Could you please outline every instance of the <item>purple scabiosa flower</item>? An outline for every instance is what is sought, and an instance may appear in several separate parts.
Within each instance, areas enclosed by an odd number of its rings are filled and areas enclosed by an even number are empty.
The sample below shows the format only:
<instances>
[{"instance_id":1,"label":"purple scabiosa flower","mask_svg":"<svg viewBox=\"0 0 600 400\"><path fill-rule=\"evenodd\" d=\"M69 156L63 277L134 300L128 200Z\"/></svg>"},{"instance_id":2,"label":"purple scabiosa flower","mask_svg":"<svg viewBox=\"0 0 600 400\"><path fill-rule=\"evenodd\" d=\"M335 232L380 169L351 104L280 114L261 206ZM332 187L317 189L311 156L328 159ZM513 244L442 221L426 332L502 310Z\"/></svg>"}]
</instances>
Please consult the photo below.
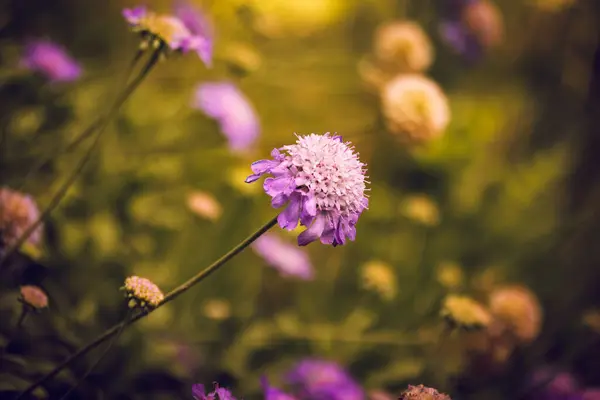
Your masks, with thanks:
<instances>
[{"instance_id":1,"label":"purple scabiosa flower","mask_svg":"<svg viewBox=\"0 0 600 400\"><path fill-rule=\"evenodd\" d=\"M68 82L73 81L79 78L81 74L81 68L77 62L69 56L65 49L58 45L49 41L41 40L29 43L26 47L24 55L21 61L21 65L25 68L40 73L52 82Z\"/></svg>"},{"instance_id":2,"label":"purple scabiosa flower","mask_svg":"<svg viewBox=\"0 0 600 400\"><path fill-rule=\"evenodd\" d=\"M244 150L253 145L260 132L260 124L255 110L250 102L244 94L233 84L229 82L211 82L200 84L197 88L192 103L193 107L201 110L210 117L218 121L221 130L226 137L232 151L239 152Z\"/></svg>"},{"instance_id":3,"label":"purple scabiosa flower","mask_svg":"<svg viewBox=\"0 0 600 400\"><path fill-rule=\"evenodd\" d=\"M290 395L277 388L270 386L266 377L261 377L261 384L263 391L264 396L264 400L296 400L295 396Z\"/></svg>"},{"instance_id":4,"label":"purple scabiosa flower","mask_svg":"<svg viewBox=\"0 0 600 400\"><path fill-rule=\"evenodd\" d=\"M540 387L536 391L534 396L536 399L547 400L566 400L581 399L578 383L572 375L567 372L556 371L550 368L541 368L534 375L531 383L532 387Z\"/></svg>"},{"instance_id":5,"label":"purple scabiosa flower","mask_svg":"<svg viewBox=\"0 0 600 400\"><path fill-rule=\"evenodd\" d=\"M259 255L270 265L279 271L282 276L294 276L304 280L309 280L313 279L314 275L313 267L307 254L302 250L292 245L285 242L274 234L266 233L257 239L252 246L254 251Z\"/></svg>"},{"instance_id":6,"label":"purple scabiosa flower","mask_svg":"<svg viewBox=\"0 0 600 400\"><path fill-rule=\"evenodd\" d=\"M212 36L209 32L208 26L201 13L190 5L183 3L177 5L175 11L176 15L158 14L149 10L144 5L129 9L124 9L122 14L134 31L142 33L148 41L143 43L143 47L150 44L156 48L161 47L163 43L171 50L186 53L192 51L196 52L201 59L208 67L212 63Z\"/></svg>"},{"instance_id":7,"label":"purple scabiosa flower","mask_svg":"<svg viewBox=\"0 0 600 400\"><path fill-rule=\"evenodd\" d=\"M0 188L0 248L3 246L14 246L27 229L36 222L40 215L37 205L31 196L6 188ZM40 243L42 234L42 228L40 224L31 234L26 242L32 245L36 246Z\"/></svg>"},{"instance_id":8,"label":"purple scabiosa flower","mask_svg":"<svg viewBox=\"0 0 600 400\"><path fill-rule=\"evenodd\" d=\"M287 375L287 379L288 383L294 386L299 397L314 400L364 400L365 395L362 389L344 369L336 363L324 360L316 359L305 359L297 364Z\"/></svg>"},{"instance_id":9,"label":"purple scabiosa flower","mask_svg":"<svg viewBox=\"0 0 600 400\"><path fill-rule=\"evenodd\" d=\"M229 390L221 387L216 383L215 384L214 391L207 394L204 385L200 384L194 384L192 387L192 394L195 400L236 400Z\"/></svg>"},{"instance_id":10,"label":"purple scabiosa flower","mask_svg":"<svg viewBox=\"0 0 600 400\"><path fill-rule=\"evenodd\" d=\"M344 143L341 136L326 134L322 135L312 134L298 137L296 144L284 146L271 152L272 159L256 161L251 166L253 173L246 179L247 183L254 182L264 174L273 175L264 181L263 188L272 199L272 207L279 208L287 204L285 210L278 215L278 223L283 229L292 230L298 226L298 222L308 228L298 236L298 245L304 246L318 239L323 243L335 246L345 244L347 238L353 241L356 235L356 224L361 214L368 206L368 200L365 195L366 187L365 165L359 159L350 142Z\"/></svg>"}]
</instances>

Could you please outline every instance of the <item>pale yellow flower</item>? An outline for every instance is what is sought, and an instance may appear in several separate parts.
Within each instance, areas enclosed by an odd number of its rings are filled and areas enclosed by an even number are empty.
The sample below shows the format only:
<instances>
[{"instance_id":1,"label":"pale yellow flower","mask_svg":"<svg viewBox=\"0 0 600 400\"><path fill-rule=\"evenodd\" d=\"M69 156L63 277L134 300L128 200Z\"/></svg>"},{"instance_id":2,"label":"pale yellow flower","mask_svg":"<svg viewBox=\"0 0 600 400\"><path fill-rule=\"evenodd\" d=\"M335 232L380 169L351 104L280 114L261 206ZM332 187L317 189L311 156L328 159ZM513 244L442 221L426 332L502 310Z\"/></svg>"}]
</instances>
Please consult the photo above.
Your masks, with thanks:
<instances>
[{"instance_id":1,"label":"pale yellow flower","mask_svg":"<svg viewBox=\"0 0 600 400\"><path fill-rule=\"evenodd\" d=\"M146 31L151 33L162 40L169 45L172 46L177 39L190 36L190 32L180 19L170 15L159 14L149 11L136 23L135 30Z\"/></svg>"},{"instance_id":2,"label":"pale yellow flower","mask_svg":"<svg viewBox=\"0 0 600 400\"><path fill-rule=\"evenodd\" d=\"M200 191L194 191L188 195L187 204L189 209L197 215L208 219L214 221L218 220L222 214L222 208L220 204L211 194Z\"/></svg>"},{"instance_id":3,"label":"pale yellow flower","mask_svg":"<svg viewBox=\"0 0 600 400\"><path fill-rule=\"evenodd\" d=\"M542 320L542 311L538 300L534 293L524 286L516 285L497 288L490 294L489 303L490 310L496 320L500 322L504 325L506 330L522 343L528 343L534 340L538 335L541 328Z\"/></svg>"},{"instance_id":4,"label":"pale yellow flower","mask_svg":"<svg viewBox=\"0 0 600 400\"><path fill-rule=\"evenodd\" d=\"M382 110L388 129L403 142L409 144L423 144L442 136L450 120L450 111L447 98L440 87L433 81L425 76L409 74L411 75L401 75L395 78L386 85L382 92Z\"/></svg>"},{"instance_id":5,"label":"pale yellow flower","mask_svg":"<svg viewBox=\"0 0 600 400\"><path fill-rule=\"evenodd\" d=\"M164 296L161 290L152 282L148 279L136 276L133 276L126 278L124 286L127 296L132 302L130 306L134 307L138 306L143 308L145 307L154 308L160 304L164 300Z\"/></svg>"},{"instance_id":6,"label":"pale yellow flower","mask_svg":"<svg viewBox=\"0 0 600 400\"><path fill-rule=\"evenodd\" d=\"M372 290L380 295L384 300L392 300L397 294L398 289L397 287L396 276L391 266L383 262L375 260L373 260L364 264L361 269L361 278L363 287L369 290Z\"/></svg>"},{"instance_id":7,"label":"pale yellow flower","mask_svg":"<svg viewBox=\"0 0 600 400\"><path fill-rule=\"evenodd\" d=\"M441 312L442 316L447 319L450 324L459 328L468 329L466 330L487 328L492 321L492 317L487 309L483 305L471 298L466 296L450 295L445 298Z\"/></svg>"},{"instance_id":8,"label":"pale yellow flower","mask_svg":"<svg viewBox=\"0 0 600 400\"><path fill-rule=\"evenodd\" d=\"M203 308L203 312L206 317L211 319L218 320L224 320L230 317L231 313L231 307L229 302L225 300L219 299L209 299L204 303Z\"/></svg>"},{"instance_id":9,"label":"pale yellow flower","mask_svg":"<svg viewBox=\"0 0 600 400\"><path fill-rule=\"evenodd\" d=\"M433 60L433 51L431 43L427 35L417 23L409 21L395 21L381 26L376 30L374 43L373 47L374 55L380 62L393 65L397 72L422 72L429 68Z\"/></svg>"},{"instance_id":10,"label":"pale yellow flower","mask_svg":"<svg viewBox=\"0 0 600 400\"><path fill-rule=\"evenodd\" d=\"M438 265L436 272L436 277L439 284L448 289L455 289L461 286L464 280L464 277L462 269L457 263L451 262L443 262Z\"/></svg>"},{"instance_id":11,"label":"pale yellow flower","mask_svg":"<svg viewBox=\"0 0 600 400\"><path fill-rule=\"evenodd\" d=\"M250 47L243 44L238 43L228 46L226 52L226 57L229 64L237 70L245 73L257 70L260 66L262 61L260 54Z\"/></svg>"},{"instance_id":12,"label":"pale yellow flower","mask_svg":"<svg viewBox=\"0 0 600 400\"><path fill-rule=\"evenodd\" d=\"M425 195L414 195L406 198L401 205L401 210L406 217L425 226L433 226L438 224L440 219L438 207L432 199Z\"/></svg>"}]
</instances>

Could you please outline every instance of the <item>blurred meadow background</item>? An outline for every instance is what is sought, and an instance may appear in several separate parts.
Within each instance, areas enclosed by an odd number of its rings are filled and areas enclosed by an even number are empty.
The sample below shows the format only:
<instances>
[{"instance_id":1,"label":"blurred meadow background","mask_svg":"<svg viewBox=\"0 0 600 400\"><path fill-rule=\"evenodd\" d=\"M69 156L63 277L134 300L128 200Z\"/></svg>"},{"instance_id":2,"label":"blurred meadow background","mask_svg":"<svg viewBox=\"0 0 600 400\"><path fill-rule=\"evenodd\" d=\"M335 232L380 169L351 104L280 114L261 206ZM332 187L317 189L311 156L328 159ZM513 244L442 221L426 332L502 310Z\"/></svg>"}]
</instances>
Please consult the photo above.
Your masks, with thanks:
<instances>
[{"instance_id":1,"label":"blurred meadow background","mask_svg":"<svg viewBox=\"0 0 600 400\"><path fill-rule=\"evenodd\" d=\"M131 274L148 278L166 293L204 268L277 214L260 183L245 184L252 161L268 158L272 149L296 142L295 134L335 132L354 144L368 170L370 203L358 222L356 240L334 248L318 242L299 248L296 234L276 227L210 277L125 330L101 362L70 394L71 399L192 399L192 384L217 382L245 400L263 399L260 377L303 400L396 400L409 384L424 384L457 399L591 399L600 383L600 247L600 162L600 3L596 0L301 0L189 0L211 25L212 62L206 63L193 53L172 53L158 63L112 119L86 165L43 222L38 241L28 239L18 251L8 254L17 224L28 226L33 220L31 207L46 210L92 144L90 137L74 148L68 147L81 131L111 107L141 41L122 16L122 10L139 5L131 1L4 0L0 1L0 227L4 264L0 268L0 398L10 399L86 343L124 318L127 307L120 287ZM288 371L305 359L319 359L338 364L361 389L358 395L298 393L286 379ZM24 63L28 46L41 39L59 45L81 70L62 80ZM104 344L37 388L32 398L60 399L98 358ZM171 0L148 0L145 5L159 13L172 13ZM48 304L34 304L22 287L44 291ZM20 193L28 195L37 206L10 203ZM202 104L219 103L215 116ZM216 83L225 85L229 91L209 90Z\"/></svg>"}]
</instances>

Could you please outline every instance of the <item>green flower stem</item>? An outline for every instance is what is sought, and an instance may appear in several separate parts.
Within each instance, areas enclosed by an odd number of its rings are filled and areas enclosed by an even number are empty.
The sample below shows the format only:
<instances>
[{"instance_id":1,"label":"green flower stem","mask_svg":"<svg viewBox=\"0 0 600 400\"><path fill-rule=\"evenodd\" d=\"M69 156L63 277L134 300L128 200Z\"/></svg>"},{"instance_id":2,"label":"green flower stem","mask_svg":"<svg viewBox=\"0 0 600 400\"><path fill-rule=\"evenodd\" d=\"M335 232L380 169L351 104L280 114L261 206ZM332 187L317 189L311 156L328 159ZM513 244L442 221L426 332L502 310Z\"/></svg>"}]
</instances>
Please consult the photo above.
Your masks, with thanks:
<instances>
[{"instance_id":1,"label":"green flower stem","mask_svg":"<svg viewBox=\"0 0 600 400\"><path fill-rule=\"evenodd\" d=\"M160 51L155 51L146 66L124 91L111 108L106 117L102 121L98 131L92 144L70 176L59 189L48 205L33 224L26 229L16 242L3 253L0 259L0 272L5 261L9 257L19 248L58 205L64 197L69 189L76 180L90 159L93 152L97 145L102 134L108 125L108 123L129 97L142 82L159 59ZM84 134L94 133L92 131L86 130Z\"/></svg>"},{"instance_id":2,"label":"green flower stem","mask_svg":"<svg viewBox=\"0 0 600 400\"><path fill-rule=\"evenodd\" d=\"M110 328L95 339L77 351L56 367L37 381L31 385L14 400L23 399L39 386L55 376L72 362L80 357L84 355L128 326L148 315L155 310L171 301L188 290L192 287L206 278L248 247L257 239L278 223L276 216L262 227L209 266L167 294L162 302L156 308L139 313L132 318L122 322Z\"/></svg>"},{"instance_id":3,"label":"green flower stem","mask_svg":"<svg viewBox=\"0 0 600 400\"><path fill-rule=\"evenodd\" d=\"M127 323L132 317L133 309L129 308L126 315L117 332L112 338L108 344L105 349L92 365L88 369L77 381L59 400L66 400L71 393L81 384L98 365L104 358L112 348L117 341L124 329Z\"/></svg>"}]
</instances>

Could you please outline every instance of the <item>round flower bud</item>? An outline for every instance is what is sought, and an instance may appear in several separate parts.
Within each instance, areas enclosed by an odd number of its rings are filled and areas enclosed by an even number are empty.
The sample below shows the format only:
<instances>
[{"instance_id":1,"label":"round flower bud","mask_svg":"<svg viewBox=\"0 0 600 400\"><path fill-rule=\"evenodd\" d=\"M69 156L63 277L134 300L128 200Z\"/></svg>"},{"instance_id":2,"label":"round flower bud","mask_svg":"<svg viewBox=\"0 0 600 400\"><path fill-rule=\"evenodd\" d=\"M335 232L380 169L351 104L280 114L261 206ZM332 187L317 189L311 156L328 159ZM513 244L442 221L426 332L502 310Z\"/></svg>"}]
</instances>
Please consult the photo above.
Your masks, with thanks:
<instances>
[{"instance_id":1,"label":"round flower bud","mask_svg":"<svg viewBox=\"0 0 600 400\"><path fill-rule=\"evenodd\" d=\"M507 331L523 344L533 341L539 333L542 321L542 314L541 307L535 295L527 287L516 286L507 286L496 289L490 294L489 304L490 310L495 319L502 323Z\"/></svg>"},{"instance_id":2,"label":"round flower bud","mask_svg":"<svg viewBox=\"0 0 600 400\"><path fill-rule=\"evenodd\" d=\"M452 400L447 394L439 393L436 389L426 387L422 385L415 386L409 385L407 390L404 391L400 396L399 400Z\"/></svg>"},{"instance_id":3,"label":"round flower bud","mask_svg":"<svg viewBox=\"0 0 600 400\"><path fill-rule=\"evenodd\" d=\"M30 285L20 287L21 300L23 303L37 310L45 308L48 306L48 298L44 291L38 287Z\"/></svg>"},{"instance_id":4,"label":"round flower bud","mask_svg":"<svg viewBox=\"0 0 600 400\"><path fill-rule=\"evenodd\" d=\"M438 224L440 219L439 212L437 205L430 197L423 195L415 195L407 198L401 206L402 213L408 218L422 225L429 226L434 226Z\"/></svg>"},{"instance_id":5,"label":"round flower bud","mask_svg":"<svg viewBox=\"0 0 600 400\"><path fill-rule=\"evenodd\" d=\"M391 266L383 262L374 260L368 262L362 266L361 276L363 285L366 289L374 291L378 294L385 300L391 301L396 296L397 292L396 276Z\"/></svg>"},{"instance_id":6,"label":"round flower bud","mask_svg":"<svg viewBox=\"0 0 600 400\"><path fill-rule=\"evenodd\" d=\"M127 297L130 299L130 307L134 307L147 308L151 309L156 307L164 300L164 296L161 290L154 283L147 279L136 276L132 276L125 279L125 284L123 288L126 292Z\"/></svg>"},{"instance_id":7,"label":"round flower bud","mask_svg":"<svg viewBox=\"0 0 600 400\"><path fill-rule=\"evenodd\" d=\"M446 96L438 85L428 78L420 75L402 75L395 78L386 85L382 92L382 111L386 120L386 124L391 133L396 134L401 141L407 144L423 144L442 136L450 120L450 111Z\"/></svg>"},{"instance_id":8,"label":"round flower bud","mask_svg":"<svg viewBox=\"0 0 600 400\"><path fill-rule=\"evenodd\" d=\"M427 69L431 65L433 58L433 50L429 39L426 34L420 26L413 22L403 21L399 21L381 25L375 33L374 48L375 57L381 62L393 66L396 72L421 72Z\"/></svg>"},{"instance_id":9,"label":"round flower bud","mask_svg":"<svg viewBox=\"0 0 600 400\"><path fill-rule=\"evenodd\" d=\"M488 327L492 321L492 317L486 308L475 300L465 296L449 295L444 301L441 314L453 327L461 328L467 330L474 330Z\"/></svg>"}]
</instances>

